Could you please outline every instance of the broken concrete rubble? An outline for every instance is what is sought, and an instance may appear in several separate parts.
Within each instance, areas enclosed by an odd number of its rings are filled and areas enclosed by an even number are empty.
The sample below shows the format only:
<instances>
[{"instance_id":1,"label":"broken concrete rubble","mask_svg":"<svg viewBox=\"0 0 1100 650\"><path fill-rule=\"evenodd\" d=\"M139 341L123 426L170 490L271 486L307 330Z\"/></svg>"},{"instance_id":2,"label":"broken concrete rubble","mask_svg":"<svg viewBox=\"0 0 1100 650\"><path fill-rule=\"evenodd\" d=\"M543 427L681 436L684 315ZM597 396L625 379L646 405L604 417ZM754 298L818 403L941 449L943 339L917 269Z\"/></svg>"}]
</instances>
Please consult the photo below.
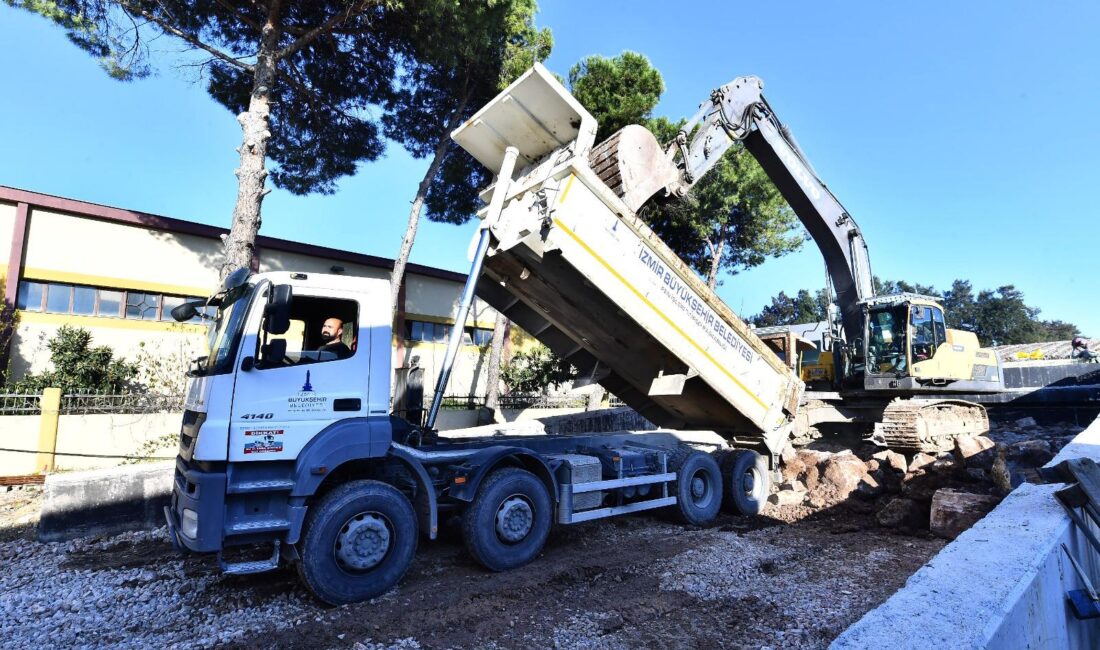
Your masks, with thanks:
<instances>
[{"instance_id":1,"label":"broken concrete rubble","mask_svg":"<svg viewBox=\"0 0 1100 650\"><path fill-rule=\"evenodd\" d=\"M907 472L912 473L920 470L925 466L935 462L936 457L930 454L921 452L915 454L909 462Z\"/></svg>"},{"instance_id":2,"label":"broken concrete rubble","mask_svg":"<svg viewBox=\"0 0 1100 650\"><path fill-rule=\"evenodd\" d=\"M893 528L899 528L915 530L926 526L928 519L928 508L915 500L902 497L894 497L889 499L876 514L876 519L881 526Z\"/></svg>"},{"instance_id":3,"label":"broken concrete rubble","mask_svg":"<svg viewBox=\"0 0 1100 650\"><path fill-rule=\"evenodd\" d=\"M834 441L821 440L811 443L809 447L784 450L783 479L769 501L773 507L794 509L781 517L797 519L817 510L834 507L874 511L879 525L914 534L927 534L932 524L933 501L939 500L936 534L951 538L977 521L1034 468L1042 465L1081 428L1074 425L1049 425L1032 427L1023 432L1015 422L1010 430L994 427L989 436L959 438L953 451L936 454L918 453L908 456L866 444L847 450Z\"/></svg>"},{"instance_id":4,"label":"broken concrete rubble","mask_svg":"<svg viewBox=\"0 0 1100 650\"><path fill-rule=\"evenodd\" d=\"M905 458L902 454L892 450L882 450L871 457L879 462L880 467L888 467L897 472L904 474L908 468L908 464Z\"/></svg>"},{"instance_id":5,"label":"broken concrete rubble","mask_svg":"<svg viewBox=\"0 0 1100 650\"><path fill-rule=\"evenodd\" d=\"M969 468L991 469L996 454L996 444L986 436L965 436L956 439L954 453L958 462Z\"/></svg>"},{"instance_id":6,"label":"broken concrete rubble","mask_svg":"<svg viewBox=\"0 0 1100 650\"><path fill-rule=\"evenodd\" d=\"M932 533L948 539L953 539L966 530L992 510L1001 501L1000 497L962 492L951 489L940 489L934 495L931 502L929 528Z\"/></svg>"}]
</instances>

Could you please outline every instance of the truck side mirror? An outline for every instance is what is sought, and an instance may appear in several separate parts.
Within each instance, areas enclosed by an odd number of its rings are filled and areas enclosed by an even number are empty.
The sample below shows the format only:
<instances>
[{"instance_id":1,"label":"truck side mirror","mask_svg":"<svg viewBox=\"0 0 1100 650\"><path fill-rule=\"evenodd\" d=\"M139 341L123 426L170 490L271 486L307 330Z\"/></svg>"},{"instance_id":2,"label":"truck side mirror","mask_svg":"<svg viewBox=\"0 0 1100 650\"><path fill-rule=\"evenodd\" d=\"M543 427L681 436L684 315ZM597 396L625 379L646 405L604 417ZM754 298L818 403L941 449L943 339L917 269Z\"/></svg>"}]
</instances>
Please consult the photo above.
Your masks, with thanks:
<instances>
[{"instance_id":1,"label":"truck side mirror","mask_svg":"<svg viewBox=\"0 0 1100 650\"><path fill-rule=\"evenodd\" d=\"M173 319L178 322L184 322L189 321L198 314L198 308L206 304L200 300L185 302L173 308L170 313Z\"/></svg>"},{"instance_id":2,"label":"truck side mirror","mask_svg":"<svg viewBox=\"0 0 1100 650\"><path fill-rule=\"evenodd\" d=\"M285 334L290 328L290 307L292 299L292 285L275 285L271 290L264 311L265 318L263 328L268 334L278 335Z\"/></svg>"}]
</instances>

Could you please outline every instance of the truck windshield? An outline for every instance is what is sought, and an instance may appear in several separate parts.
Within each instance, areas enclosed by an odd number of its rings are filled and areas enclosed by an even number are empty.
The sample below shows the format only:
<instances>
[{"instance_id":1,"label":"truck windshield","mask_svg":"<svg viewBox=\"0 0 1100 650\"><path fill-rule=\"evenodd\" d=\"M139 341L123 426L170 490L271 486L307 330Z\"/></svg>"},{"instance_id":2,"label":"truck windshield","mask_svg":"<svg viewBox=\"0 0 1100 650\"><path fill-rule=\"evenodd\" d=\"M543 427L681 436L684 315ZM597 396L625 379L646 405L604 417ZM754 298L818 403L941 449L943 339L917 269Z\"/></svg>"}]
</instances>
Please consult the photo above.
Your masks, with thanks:
<instances>
[{"instance_id":1,"label":"truck windshield","mask_svg":"<svg viewBox=\"0 0 1100 650\"><path fill-rule=\"evenodd\" d=\"M243 325L254 290L253 286L243 286L226 293L219 305L215 320L209 329L208 348L204 374L211 375L231 372Z\"/></svg>"}]
</instances>

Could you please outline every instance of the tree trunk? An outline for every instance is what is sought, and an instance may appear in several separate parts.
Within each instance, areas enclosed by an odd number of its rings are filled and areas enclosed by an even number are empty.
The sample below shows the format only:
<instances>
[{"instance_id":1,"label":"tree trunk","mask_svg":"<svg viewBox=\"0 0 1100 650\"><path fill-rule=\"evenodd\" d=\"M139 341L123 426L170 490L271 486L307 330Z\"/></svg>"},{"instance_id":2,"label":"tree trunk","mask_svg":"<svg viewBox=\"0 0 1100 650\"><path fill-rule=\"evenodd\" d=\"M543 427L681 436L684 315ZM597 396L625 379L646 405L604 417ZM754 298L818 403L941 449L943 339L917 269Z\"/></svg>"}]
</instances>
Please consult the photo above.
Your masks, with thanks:
<instances>
[{"instance_id":1,"label":"tree trunk","mask_svg":"<svg viewBox=\"0 0 1100 650\"><path fill-rule=\"evenodd\" d=\"M239 182L238 193L230 232L224 241L225 257L219 275L223 280L229 273L238 268L251 266L255 252L255 240L261 224L261 202L270 190L264 188L268 173L265 166L267 145L271 136L269 124L271 93L277 76L277 58L281 20L281 3L277 1L272 3L262 30L260 46L255 67L252 92L247 111L237 116L243 132L242 144L239 150L240 166L235 172Z\"/></svg>"},{"instance_id":2,"label":"tree trunk","mask_svg":"<svg viewBox=\"0 0 1100 650\"><path fill-rule=\"evenodd\" d=\"M720 269L721 261L726 241L724 233L720 237L717 243L712 249L712 257L707 279L707 284L710 289L714 290L716 286L718 273Z\"/></svg>"},{"instance_id":3,"label":"tree trunk","mask_svg":"<svg viewBox=\"0 0 1100 650\"><path fill-rule=\"evenodd\" d=\"M502 361L502 355L509 324L508 319L502 314L498 314L495 321L488 364L486 400L486 407L498 411L499 401L500 368Z\"/></svg>"},{"instance_id":4,"label":"tree trunk","mask_svg":"<svg viewBox=\"0 0 1100 650\"><path fill-rule=\"evenodd\" d=\"M469 95L467 94L461 101L442 131L430 164L418 187L417 192L410 209L407 228L391 275L391 319L396 316L398 296L417 231L420 216L427 193L438 171L450 140L450 132L455 128L462 117Z\"/></svg>"}]
</instances>

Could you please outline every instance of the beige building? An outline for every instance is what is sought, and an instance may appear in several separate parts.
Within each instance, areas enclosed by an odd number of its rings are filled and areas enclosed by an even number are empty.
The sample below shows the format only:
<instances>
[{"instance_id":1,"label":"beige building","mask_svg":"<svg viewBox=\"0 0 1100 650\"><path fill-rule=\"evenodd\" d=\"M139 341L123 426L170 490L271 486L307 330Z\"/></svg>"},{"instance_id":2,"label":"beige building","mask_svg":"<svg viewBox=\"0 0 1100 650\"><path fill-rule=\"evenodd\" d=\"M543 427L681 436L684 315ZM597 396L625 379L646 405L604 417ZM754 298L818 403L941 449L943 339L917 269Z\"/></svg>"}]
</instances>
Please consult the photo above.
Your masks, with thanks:
<instances>
[{"instance_id":1,"label":"beige building","mask_svg":"<svg viewBox=\"0 0 1100 650\"><path fill-rule=\"evenodd\" d=\"M89 329L95 344L106 344L129 359L184 359L201 354L205 331L203 324L175 324L168 312L186 298L209 295L217 284L223 228L0 186L0 242L10 242L8 257L0 257L0 278L3 282L6 304L15 306L16 324L0 354L0 368L8 367L10 379L49 367L49 353L44 344L63 324ZM431 391L466 275L410 263L399 304L394 337L393 368L405 366L416 355L425 371L425 389ZM329 273L389 279L393 260L346 251L260 236L254 271L286 270ZM484 396L488 346L496 313L476 299L466 326L463 345L447 394Z\"/></svg>"}]
</instances>

